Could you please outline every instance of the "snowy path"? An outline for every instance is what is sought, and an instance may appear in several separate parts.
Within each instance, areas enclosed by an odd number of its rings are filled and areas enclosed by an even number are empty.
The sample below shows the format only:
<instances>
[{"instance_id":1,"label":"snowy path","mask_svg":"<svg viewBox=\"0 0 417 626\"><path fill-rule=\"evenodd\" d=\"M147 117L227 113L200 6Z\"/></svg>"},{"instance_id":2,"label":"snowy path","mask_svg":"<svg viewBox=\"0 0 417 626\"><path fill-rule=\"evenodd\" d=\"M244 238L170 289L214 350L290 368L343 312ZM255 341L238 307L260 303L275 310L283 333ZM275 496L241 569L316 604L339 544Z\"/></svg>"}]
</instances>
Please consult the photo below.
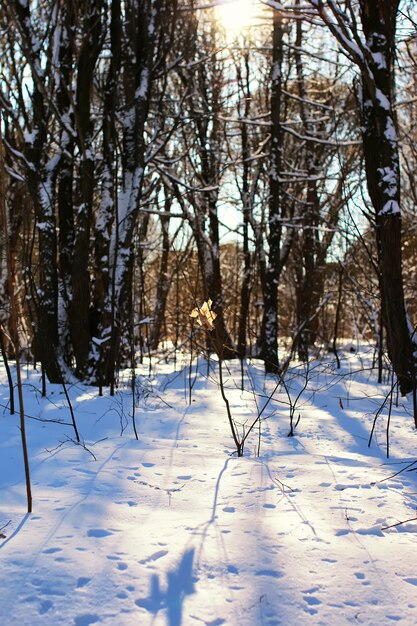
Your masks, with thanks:
<instances>
[{"instance_id":1,"label":"snowy path","mask_svg":"<svg viewBox=\"0 0 417 626\"><path fill-rule=\"evenodd\" d=\"M185 377L161 374L154 380L154 393L137 410L139 442L134 441L130 422L121 437L120 426L128 416L130 395L122 391L114 398L99 398L84 387L71 388L78 426L95 457L81 447L70 443L50 453L72 430L67 426L28 420L34 503L34 514L26 516L17 418L4 411L0 418L0 528L10 520L0 547L0 613L3 626L101 625L106 626L183 626L203 624L213 626L388 624L395 623L411 626L417 622L417 571L415 563L417 520L383 531L385 526L416 517L416 472L405 472L385 481L415 458L416 434L403 406L393 409L391 432L391 459L386 460L384 442L386 422L382 416L377 425L376 440L368 450L367 442L373 417L386 390L379 389L363 374L329 385L330 373L317 375L299 402L300 422L293 437L288 437L288 409L282 392L270 403L263 423L259 459L255 454L258 434L255 430L242 459L234 457L223 404L213 374L208 381L202 373L196 381L190 407L184 391ZM64 398L58 387L44 400L28 384L25 395L27 414L44 418L69 420ZM230 381L228 393L235 416L242 420L255 413L252 395L242 393ZM258 390L263 386L259 371L253 368ZM6 385L1 386L1 404L7 402Z\"/></svg>"}]
</instances>

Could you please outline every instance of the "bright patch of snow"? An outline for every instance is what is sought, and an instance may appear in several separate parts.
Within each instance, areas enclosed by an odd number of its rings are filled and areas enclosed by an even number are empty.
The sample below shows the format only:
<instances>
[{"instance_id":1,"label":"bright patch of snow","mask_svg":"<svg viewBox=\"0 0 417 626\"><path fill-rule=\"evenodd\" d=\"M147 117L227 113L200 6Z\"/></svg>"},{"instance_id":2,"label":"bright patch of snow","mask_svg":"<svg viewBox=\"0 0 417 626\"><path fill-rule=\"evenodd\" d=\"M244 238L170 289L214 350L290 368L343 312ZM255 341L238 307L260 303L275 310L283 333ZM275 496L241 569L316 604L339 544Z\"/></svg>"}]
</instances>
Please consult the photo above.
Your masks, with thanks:
<instances>
[{"instance_id":1,"label":"bright patch of snow","mask_svg":"<svg viewBox=\"0 0 417 626\"><path fill-rule=\"evenodd\" d=\"M254 427L242 458L235 458L223 401L218 388L218 363L200 360L199 368L174 370L173 363L152 364L153 377L138 376L136 417L139 442L132 435L132 400L128 373L114 396L99 397L96 389L77 384L67 387L86 449L74 443L69 411L62 388L48 384L48 398L40 397L40 373L24 369L24 395L34 502L33 514L25 516L25 492L18 417L9 415L6 373L1 369L0 505L1 611L8 624L43 626L99 624L105 626L190 626L325 625L417 623L415 550L417 521L416 438L408 400L392 407L390 431L390 459L385 458L388 402L379 416L371 445L367 445L374 418L390 387L376 384L376 372L370 368L372 354L345 354L339 371L332 362L293 366L286 376L287 391L279 387L263 413L261 428ZM247 430L277 383L273 379L264 380L261 364L254 361L245 372L245 392L240 391L240 364L232 362L224 377L232 414ZM290 408L298 422L294 437L288 437Z\"/></svg>"}]
</instances>

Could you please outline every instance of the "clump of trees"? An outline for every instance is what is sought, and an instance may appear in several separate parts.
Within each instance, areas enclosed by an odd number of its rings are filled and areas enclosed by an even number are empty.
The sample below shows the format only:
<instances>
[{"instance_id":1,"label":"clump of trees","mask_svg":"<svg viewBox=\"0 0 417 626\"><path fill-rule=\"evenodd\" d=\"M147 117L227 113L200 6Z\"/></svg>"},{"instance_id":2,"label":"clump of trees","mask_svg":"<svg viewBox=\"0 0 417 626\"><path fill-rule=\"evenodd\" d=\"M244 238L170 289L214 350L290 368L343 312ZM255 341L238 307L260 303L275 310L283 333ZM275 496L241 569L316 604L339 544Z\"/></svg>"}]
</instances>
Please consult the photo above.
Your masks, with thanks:
<instances>
[{"instance_id":1,"label":"clump of trees","mask_svg":"<svg viewBox=\"0 0 417 626\"><path fill-rule=\"evenodd\" d=\"M416 199L415 31L410 2L366 0L313 0L282 3L269 0L259 5L259 20L232 38L222 27L215 8L201 8L192 0L89 0L83 4L4 0L0 9L1 111L2 147L1 174L5 207L1 238L0 316L3 353L19 345L41 365L51 382L60 382L71 375L96 385L113 385L118 369L141 354L159 349L162 344L185 348L190 335L190 310L211 298L217 318L207 346L223 358L257 356L264 360L266 373L279 373L278 344L305 361L320 347L335 350L338 337L359 334L387 351L403 393L415 390L416 339L412 322L415 254L413 218ZM11 259L18 298L11 298L13 288L5 270L6 258ZM19 327L11 325L11 306L14 301Z\"/></svg>"}]
</instances>

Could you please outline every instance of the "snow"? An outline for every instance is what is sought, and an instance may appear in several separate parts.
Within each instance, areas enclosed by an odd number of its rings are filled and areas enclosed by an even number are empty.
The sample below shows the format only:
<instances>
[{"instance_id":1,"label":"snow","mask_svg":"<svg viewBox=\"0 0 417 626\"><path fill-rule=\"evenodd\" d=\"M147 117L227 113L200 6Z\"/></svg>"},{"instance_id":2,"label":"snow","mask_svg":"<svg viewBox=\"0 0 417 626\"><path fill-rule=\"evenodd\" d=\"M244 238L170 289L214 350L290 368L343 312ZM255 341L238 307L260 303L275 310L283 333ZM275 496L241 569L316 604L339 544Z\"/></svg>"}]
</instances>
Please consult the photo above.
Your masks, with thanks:
<instances>
[{"instance_id":1,"label":"snow","mask_svg":"<svg viewBox=\"0 0 417 626\"><path fill-rule=\"evenodd\" d=\"M102 345L111 339L111 335L107 335L107 336L100 338L94 337L93 335L92 340L92 341L95 345L99 346Z\"/></svg>"},{"instance_id":2,"label":"snow","mask_svg":"<svg viewBox=\"0 0 417 626\"><path fill-rule=\"evenodd\" d=\"M27 144L32 144L32 146L35 142L39 131L37 130L39 129L35 129L30 132L27 130L24 131L24 139Z\"/></svg>"},{"instance_id":3,"label":"snow","mask_svg":"<svg viewBox=\"0 0 417 626\"><path fill-rule=\"evenodd\" d=\"M142 73L141 77L140 84L136 90L135 94L135 98L140 99L144 99L149 89L149 71L146 67Z\"/></svg>"},{"instance_id":4,"label":"snow","mask_svg":"<svg viewBox=\"0 0 417 626\"><path fill-rule=\"evenodd\" d=\"M375 96L378 103L380 107L386 111L390 111L391 107L390 102L388 98L380 89L376 88L375 92Z\"/></svg>"},{"instance_id":5,"label":"snow","mask_svg":"<svg viewBox=\"0 0 417 626\"><path fill-rule=\"evenodd\" d=\"M398 202L395 200L391 199L387 201L379 212L380 217L381 216L389 214L393 214L400 215L401 211Z\"/></svg>"},{"instance_id":6,"label":"snow","mask_svg":"<svg viewBox=\"0 0 417 626\"><path fill-rule=\"evenodd\" d=\"M372 52L372 55L373 61L377 69L387 69L387 66L385 57L383 53L379 52Z\"/></svg>"},{"instance_id":7,"label":"snow","mask_svg":"<svg viewBox=\"0 0 417 626\"><path fill-rule=\"evenodd\" d=\"M1 413L0 418L0 553L1 623L25 626L87 625L120 626L211 626L392 624L417 624L417 574L415 569L417 484L416 435L408 399L393 405L390 428L390 458L386 459L387 402L378 419L370 447L368 442L374 418L390 387L376 384L377 373L370 368L373 353L346 353L341 356L342 370L336 370L333 360L311 362L308 370L294 362L285 377L285 387L278 388L262 414L261 433L254 427L242 458L236 458L219 387L217 363L201 360L191 371L171 362L152 363L152 378L148 378L149 362L138 372L135 410L139 441L132 434L130 376L121 381L114 397L98 395L97 389L77 384L67 386L84 446L75 444L70 415L61 386L48 385L46 398L41 397L40 373L23 368L26 421L33 492L33 514L25 515L25 491L18 416L9 415L7 379L3 366L0 372ZM245 392L240 391L240 363L232 362L226 378L226 392L235 420L249 428L277 383L272 378L265 381L261 363L254 361L246 369ZM288 437L290 409L299 421L293 437Z\"/></svg>"},{"instance_id":8,"label":"snow","mask_svg":"<svg viewBox=\"0 0 417 626\"><path fill-rule=\"evenodd\" d=\"M154 319L152 316L147 316L139 321L138 324L140 325L153 323Z\"/></svg>"},{"instance_id":9,"label":"snow","mask_svg":"<svg viewBox=\"0 0 417 626\"><path fill-rule=\"evenodd\" d=\"M392 142L393 143L397 142L397 134L394 123L392 117L388 117L386 123L386 129L384 132L384 134L388 141Z\"/></svg>"},{"instance_id":10,"label":"snow","mask_svg":"<svg viewBox=\"0 0 417 626\"><path fill-rule=\"evenodd\" d=\"M379 185L383 188L385 193L391 197L397 196L398 190L397 186L398 180L398 176L396 172L390 167L383 167L377 169L379 177Z\"/></svg>"}]
</instances>

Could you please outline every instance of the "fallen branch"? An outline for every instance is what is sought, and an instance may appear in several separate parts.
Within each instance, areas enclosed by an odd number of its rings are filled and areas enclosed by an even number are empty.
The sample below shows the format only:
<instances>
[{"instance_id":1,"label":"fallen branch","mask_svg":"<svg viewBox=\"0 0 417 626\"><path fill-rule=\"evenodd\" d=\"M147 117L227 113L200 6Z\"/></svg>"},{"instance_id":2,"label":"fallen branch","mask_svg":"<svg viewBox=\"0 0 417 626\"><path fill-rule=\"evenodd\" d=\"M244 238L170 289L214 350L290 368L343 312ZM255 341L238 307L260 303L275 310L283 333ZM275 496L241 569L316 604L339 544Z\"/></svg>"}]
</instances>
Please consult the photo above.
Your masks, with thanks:
<instances>
[{"instance_id":1,"label":"fallen branch","mask_svg":"<svg viewBox=\"0 0 417 626\"><path fill-rule=\"evenodd\" d=\"M387 530L391 528L396 527L409 522L416 521L417 521L417 517L413 518L398 522L394 524L384 527L381 528L381 531Z\"/></svg>"}]
</instances>

